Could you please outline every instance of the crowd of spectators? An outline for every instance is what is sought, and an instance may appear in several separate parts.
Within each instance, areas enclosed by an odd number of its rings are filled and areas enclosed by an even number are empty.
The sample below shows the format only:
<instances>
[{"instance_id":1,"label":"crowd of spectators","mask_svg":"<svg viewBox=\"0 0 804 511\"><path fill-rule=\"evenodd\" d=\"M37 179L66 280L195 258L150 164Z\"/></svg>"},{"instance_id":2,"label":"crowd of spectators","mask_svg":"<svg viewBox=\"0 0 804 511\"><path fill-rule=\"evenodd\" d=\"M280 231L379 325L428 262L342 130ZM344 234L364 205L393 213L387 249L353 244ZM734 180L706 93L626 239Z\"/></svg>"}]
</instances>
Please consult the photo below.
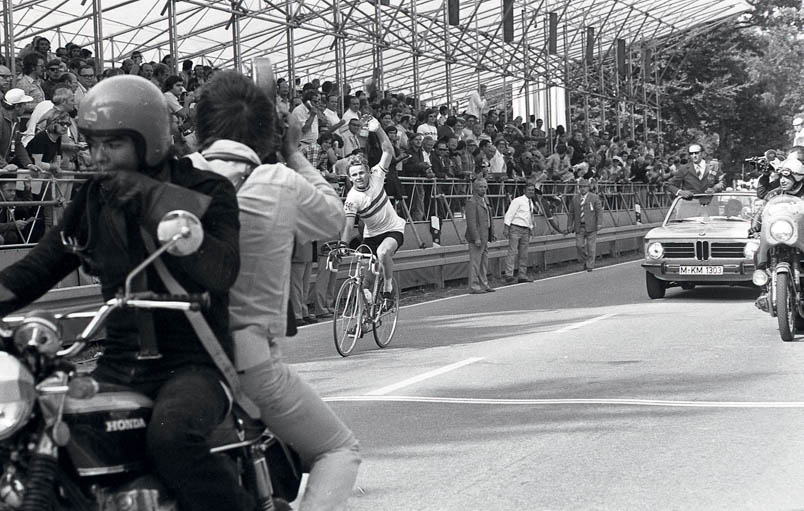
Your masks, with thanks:
<instances>
[{"instance_id":1,"label":"crowd of spectators","mask_svg":"<svg viewBox=\"0 0 804 511\"><path fill-rule=\"evenodd\" d=\"M385 188L397 203L403 196L408 198L409 213L404 216L413 220L426 219L435 199L434 188L421 185L429 180L465 184L451 186L449 194L472 195L467 183L482 176L492 183L499 181L542 184L549 183L573 183L585 178L594 183L643 183L658 191L684 156L664 155L652 141L622 140L606 132L579 125L568 131L562 126L546 129L542 120L531 116L528 122L499 105L488 105L483 85L469 96L460 112L447 105L429 105L402 92L378 91L375 78L364 84L363 90L352 90L349 84L314 79L306 83L279 78L276 83L276 107L281 116L293 115L303 124L302 153L335 186L344 190L349 159L360 153L372 165L379 159L379 147L373 143L370 122L379 123L395 145L396 156ZM21 144L16 160L0 162L4 171L28 170L33 174L92 170L88 149L78 133L74 118L84 94L99 81L118 74L135 74L153 82L163 91L173 116L174 140L178 155L194 151L195 98L216 69L187 60L175 65L170 54L157 61L145 61L141 52L136 50L120 61L119 67L99 70L90 50L73 43L52 50L49 39L37 36L16 56L14 77L5 59L0 58L0 91L4 96L10 89L20 89L28 101L15 107ZM49 189L34 199L70 199L63 190ZM466 199L445 207L458 213ZM36 153L21 155L32 143ZM47 224L54 222L54 214L49 214Z\"/></svg>"}]
</instances>

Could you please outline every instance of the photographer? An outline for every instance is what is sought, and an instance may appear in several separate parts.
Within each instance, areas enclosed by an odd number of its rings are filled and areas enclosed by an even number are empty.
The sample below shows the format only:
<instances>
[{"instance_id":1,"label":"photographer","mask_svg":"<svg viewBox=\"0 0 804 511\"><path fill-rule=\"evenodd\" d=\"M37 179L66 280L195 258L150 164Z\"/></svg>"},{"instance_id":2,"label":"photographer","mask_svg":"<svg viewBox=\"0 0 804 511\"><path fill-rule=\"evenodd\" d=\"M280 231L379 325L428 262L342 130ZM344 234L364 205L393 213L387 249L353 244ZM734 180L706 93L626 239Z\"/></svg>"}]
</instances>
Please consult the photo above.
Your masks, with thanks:
<instances>
[{"instance_id":1,"label":"photographer","mask_svg":"<svg viewBox=\"0 0 804 511\"><path fill-rule=\"evenodd\" d=\"M781 163L776 154L776 151L769 149L764 153L764 158L757 160L751 159L752 163L755 163L760 173L757 183L757 198L764 199L769 192L779 187L779 176L776 171Z\"/></svg>"}]
</instances>

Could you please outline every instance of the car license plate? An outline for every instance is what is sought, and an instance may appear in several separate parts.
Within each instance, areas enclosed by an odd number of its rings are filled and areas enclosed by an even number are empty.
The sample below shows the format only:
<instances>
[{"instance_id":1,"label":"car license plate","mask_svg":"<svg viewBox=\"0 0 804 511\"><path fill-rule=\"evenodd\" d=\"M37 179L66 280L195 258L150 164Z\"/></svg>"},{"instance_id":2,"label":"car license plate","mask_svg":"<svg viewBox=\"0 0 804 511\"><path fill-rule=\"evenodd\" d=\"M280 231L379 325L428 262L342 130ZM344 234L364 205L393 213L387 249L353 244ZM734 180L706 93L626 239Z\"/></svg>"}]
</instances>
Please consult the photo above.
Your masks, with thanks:
<instances>
[{"instance_id":1,"label":"car license plate","mask_svg":"<svg viewBox=\"0 0 804 511\"><path fill-rule=\"evenodd\" d=\"M679 266L679 275L723 275L723 266Z\"/></svg>"}]
</instances>

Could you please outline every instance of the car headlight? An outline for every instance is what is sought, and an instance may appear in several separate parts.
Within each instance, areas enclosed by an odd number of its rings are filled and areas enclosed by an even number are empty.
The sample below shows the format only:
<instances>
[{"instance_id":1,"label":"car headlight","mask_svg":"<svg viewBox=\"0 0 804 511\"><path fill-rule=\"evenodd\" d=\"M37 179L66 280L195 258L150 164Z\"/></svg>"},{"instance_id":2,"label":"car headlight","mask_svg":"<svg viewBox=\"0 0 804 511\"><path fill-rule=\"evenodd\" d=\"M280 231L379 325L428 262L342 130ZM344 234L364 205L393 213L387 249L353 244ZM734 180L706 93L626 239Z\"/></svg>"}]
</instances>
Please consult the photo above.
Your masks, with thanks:
<instances>
[{"instance_id":1,"label":"car headlight","mask_svg":"<svg viewBox=\"0 0 804 511\"><path fill-rule=\"evenodd\" d=\"M15 433L26 424L31 414L36 397L33 376L21 362L8 353L0 352L0 440L6 439Z\"/></svg>"},{"instance_id":2,"label":"car headlight","mask_svg":"<svg viewBox=\"0 0 804 511\"><path fill-rule=\"evenodd\" d=\"M778 242L787 242L793 237L794 231L793 225L788 220L776 220L769 226L769 234L772 239Z\"/></svg>"},{"instance_id":3,"label":"car headlight","mask_svg":"<svg viewBox=\"0 0 804 511\"><path fill-rule=\"evenodd\" d=\"M746 244L744 248L744 254L745 258L752 259L754 258L755 254L759 247L759 242L756 240L749 240Z\"/></svg>"},{"instance_id":4,"label":"car headlight","mask_svg":"<svg viewBox=\"0 0 804 511\"><path fill-rule=\"evenodd\" d=\"M646 257L650 259L658 259L662 258L664 254L664 250L662 244L659 242L652 242L647 245L646 250Z\"/></svg>"}]
</instances>

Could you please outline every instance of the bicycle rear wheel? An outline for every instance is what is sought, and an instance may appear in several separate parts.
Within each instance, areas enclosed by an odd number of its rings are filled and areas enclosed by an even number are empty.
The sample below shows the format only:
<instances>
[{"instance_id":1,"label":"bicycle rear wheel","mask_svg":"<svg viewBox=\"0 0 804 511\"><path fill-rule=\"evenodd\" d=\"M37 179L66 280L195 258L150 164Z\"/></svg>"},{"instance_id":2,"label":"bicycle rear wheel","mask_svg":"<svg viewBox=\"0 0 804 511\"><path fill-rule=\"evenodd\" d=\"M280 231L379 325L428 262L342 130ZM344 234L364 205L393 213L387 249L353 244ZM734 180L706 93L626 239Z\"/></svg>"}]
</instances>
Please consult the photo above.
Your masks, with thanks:
<instances>
[{"instance_id":1,"label":"bicycle rear wheel","mask_svg":"<svg viewBox=\"0 0 804 511\"><path fill-rule=\"evenodd\" d=\"M383 299L380 292L375 299L375 309L376 313L373 322L373 334L376 344L381 348L388 346L395 332L398 318L399 304L399 299L400 295L399 290L398 281L394 278L392 291L393 297L393 302L390 308L383 308ZM382 289L382 279L377 289Z\"/></svg>"},{"instance_id":2,"label":"bicycle rear wheel","mask_svg":"<svg viewBox=\"0 0 804 511\"><path fill-rule=\"evenodd\" d=\"M359 298L358 294L359 290L357 283L352 280L348 280L343 283L338 293L335 303L333 322L333 328L335 347L339 354L344 357L348 356L354 348L358 337L359 325Z\"/></svg>"}]
</instances>

